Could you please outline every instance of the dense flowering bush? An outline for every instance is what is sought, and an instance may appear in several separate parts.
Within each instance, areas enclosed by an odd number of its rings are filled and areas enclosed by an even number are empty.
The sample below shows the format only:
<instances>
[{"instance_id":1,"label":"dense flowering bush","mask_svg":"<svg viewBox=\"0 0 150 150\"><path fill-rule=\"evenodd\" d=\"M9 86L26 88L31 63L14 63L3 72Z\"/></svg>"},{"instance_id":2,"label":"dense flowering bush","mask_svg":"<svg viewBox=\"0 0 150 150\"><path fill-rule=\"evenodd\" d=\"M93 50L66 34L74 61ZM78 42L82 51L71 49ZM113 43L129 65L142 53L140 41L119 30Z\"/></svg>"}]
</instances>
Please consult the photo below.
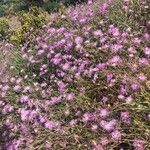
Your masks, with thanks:
<instances>
[{"instance_id":1,"label":"dense flowering bush","mask_svg":"<svg viewBox=\"0 0 150 150\"><path fill-rule=\"evenodd\" d=\"M55 17L62 23L58 25L53 23L46 26L40 35L31 40L27 40L20 49L20 56L15 59L20 65L9 66L11 70L18 73L10 76L6 82L1 83L0 88L0 109L1 116L0 129L1 137L0 142L2 149L11 150L23 149L74 150L109 150L114 149L125 150L129 149L142 150L150 149L149 138L150 131L149 127L150 123L149 101L150 95L150 80L149 76L150 72L150 49L149 44L150 36L148 32L149 22L145 17L146 23L144 26L139 26L139 32L134 32L129 28L120 28L117 24L113 24L109 18L109 9L113 6L114 2L110 0L105 3L91 1L85 6L80 5L75 8L70 8L66 14L61 16ZM148 3L141 1L140 9L148 8ZM124 1L125 5L129 1Z\"/></svg>"}]
</instances>

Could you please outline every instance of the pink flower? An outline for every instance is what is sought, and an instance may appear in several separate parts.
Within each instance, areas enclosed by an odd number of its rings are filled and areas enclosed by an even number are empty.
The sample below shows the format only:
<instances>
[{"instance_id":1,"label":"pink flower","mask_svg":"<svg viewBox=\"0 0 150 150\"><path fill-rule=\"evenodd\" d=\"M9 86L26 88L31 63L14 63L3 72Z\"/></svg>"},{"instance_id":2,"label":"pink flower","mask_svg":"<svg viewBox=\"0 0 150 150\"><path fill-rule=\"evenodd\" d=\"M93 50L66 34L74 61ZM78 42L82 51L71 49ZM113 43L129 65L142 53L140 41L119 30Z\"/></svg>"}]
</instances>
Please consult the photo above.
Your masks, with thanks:
<instances>
[{"instance_id":1,"label":"pink flower","mask_svg":"<svg viewBox=\"0 0 150 150\"><path fill-rule=\"evenodd\" d=\"M81 18L79 21L79 23L84 24L88 21L87 20L86 18ZM76 45L80 45L82 44L78 44Z\"/></svg>"},{"instance_id":2,"label":"pink flower","mask_svg":"<svg viewBox=\"0 0 150 150\"><path fill-rule=\"evenodd\" d=\"M110 112L106 109L100 109L99 112L100 117L104 118L108 116Z\"/></svg>"},{"instance_id":3,"label":"pink flower","mask_svg":"<svg viewBox=\"0 0 150 150\"><path fill-rule=\"evenodd\" d=\"M98 129L98 125L94 124L94 126L93 124L91 128L94 132L95 131Z\"/></svg>"},{"instance_id":4,"label":"pink flower","mask_svg":"<svg viewBox=\"0 0 150 150\"><path fill-rule=\"evenodd\" d=\"M150 39L150 34L149 33L145 33L144 36L144 37L148 42Z\"/></svg>"},{"instance_id":5,"label":"pink flower","mask_svg":"<svg viewBox=\"0 0 150 150\"><path fill-rule=\"evenodd\" d=\"M71 126L75 126L77 123L77 119L72 119L69 123Z\"/></svg>"},{"instance_id":6,"label":"pink flower","mask_svg":"<svg viewBox=\"0 0 150 150\"><path fill-rule=\"evenodd\" d=\"M100 126L105 130L109 132L114 130L117 124L116 120L112 119L114 120L107 121L103 120L100 122Z\"/></svg>"},{"instance_id":7,"label":"pink flower","mask_svg":"<svg viewBox=\"0 0 150 150\"><path fill-rule=\"evenodd\" d=\"M93 33L94 35L99 37L103 36L103 32L100 30L95 31Z\"/></svg>"},{"instance_id":8,"label":"pink flower","mask_svg":"<svg viewBox=\"0 0 150 150\"><path fill-rule=\"evenodd\" d=\"M100 143L103 145L101 146L105 146L109 143L109 139L106 137L102 137Z\"/></svg>"},{"instance_id":9,"label":"pink flower","mask_svg":"<svg viewBox=\"0 0 150 150\"><path fill-rule=\"evenodd\" d=\"M130 124L131 120L129 112L121 112L121 120L126 124Z\"/></svg>"},{"instance_id":10,"label":"pink flower","mask_svg":"<svg viewBox=\"0 0 150 150\"><path fill-rule=\"evenodd\" d=\"M17 92L19 92L21 90L21 86L17 85L14 87L14 91Z\"/></svg>"},{"instance_id":11,"label":"pink flower","mask_svg":"<svg viewBox=\"0 0 150 150\"><path fill-rule=\"evenodd\" d=\"M145 81L147 78L144 74L140 74L138 78L140 81Z\"/></svg>"},{"instance_id":12,"label":"pink flower","mask_svg":"<svg viewBox=\"0 0 150 150\"><path fill-rule=\"evenodd\" d=\"M131 48L128 48L128 52L134 54L138 52L132 47L129 47Z\"/></svg>"},{"instance_id":13,"label":"pink flower","mask_svg":"<svg viewBox=\"0 0 150 150\"><path fill-rule=\"evenodd\" d=\"M144 49L144 53L148 56L150 56L150 48L148 47L147 47Z\"/></svg>"},{"instance_id":14,"label":"pink flower","mask_svg":"<svg viewBox=\"0 0 150 150\"><path fill-rule=\"evenodd\" d=\"M75 97L74 93L69 93L71 94L68 94L66 98L67 98L67 100L71 102L72 101L73 101Z\"/></svg>"},{"instance_id":15,"label":"pink flower","mask_svg":"<svg viewBox=\"0 0 150 150\"><path fill-rule=\"evenodd\" d=\"M93 2L93 0L88 0L88 4L92 4Z\"/></svg>"},{"instance_id":16,"label":"pink flower","mask_svg":"<svg viewBox=\"0 0 150 150\"><path fill-rule=\"evenodd\" d=\"M133 100L134 99L130 96L126 98L126 103L131 103Z\"/></svg>"},{"instance_id":17,"label":"pink flower","mask_svg":"<svg viewBox=\"0 0 150 150\"><path fill-rule=\"evenodd\" d=\"M108 61L109 64L113 66L117 66L117 65L121 64L122 61L120 57L118 56L113 56L113 58Z\"/></svg>"},{"instance_id":18,"label":"pink flower","mask_svg":"<svg viewBox=\"0 0 150 150\"><path fill-rule=\"evenodd\" d=\"M70 67L69 63L65 63L62 67L63 70L67 71Z\"/></svg>"},{"instance_id":19,"label":"pink flower","mask_svg":"<svg viewBox=\"0 0 150 150\"><path fill-rule=\"evenodd\" d=\"M149 61L145 58L140 58L139 60L139 64L142 65L148 65L149 63Z\"/></svg>"},{"instance_id":20,"label":"pink flower","mask_svg":"<svg viewBox=\"0 0 150 150\"><path fill-rule=\"evenodd\" d=\"M108 101L108 97L104 96L103 95L102 100L103 102L107 102Z\"/></svg>"},{"instance_id":21,"label":"pink flower","mask_svg":"<svg viewBox=\"0 0 150 150\"><path fill-rule=\"evenodd\" d=\"M116 26L115 28L112 24L112 27L111 25L108 31L108 33L112 34L114 37L121 35L120 34L119 30Z\"/></svg>"},{"instance_id":22,"label":"pink flower","mask_svg":"<svg viewBox=\"0 0 150 150\"><path fill-rule=\"evenodd\" d=\"M45 124L45 127L51 130L55 128L55 123L51 121L47 121Z\"/></svg>"},{"instance_id":23,"label":"pink flower","mask_svg":"<svg viewBox=\"0 0 150 150\"><path fill-rule=\"evenodd\" d=\"M112 132L111 135L113 140L121 140L121 138L122 134L117 130L116 130Z\"/></svg>"},{"instance_id":24,"label":"pink flower","mask_svg":"<svg viewBox=\"0 0 150 150\"><path fill-rule=\"evenodd\" d=\"M30 111L25 109L21 109L20 113L21 115L21 120L24 121L28 120L30 115Z\"/></svg>"},{"instance_id":25,"label":"pink flower","mask_svg":"<svg viewBox=\"0 0 150 150\"><path fill-rule=\"evenodd\" d=\"M107 13L109 5L107 3L103 3L103 5L102 3L99 9L101 14L103 14L103 15Z\"/></svg>"},{"instance_id":26,"label":"pink flower","mask_svg":"<svg viewBox=\"0 0 150 150\"><path fill-rule=\"evenodd\" d=\"M105 69L107 67L105 63L99 63L97 66L98 69Z\"/></svg>"},{"instance_id":27,"label":"pink flower","mask_svg":"<svg viewBox=\"0 0 150 150\"><path fill-rule=\"evenodd\" d=\"M137 139L135 139L133 143L133 145L135 149L136 150L145 150L144 145L144 141Z\"/></svg>"},{"instance_id":28,"label":"pink flower","mask_svg":"<svg viewBox=\"0 0 150 150\"><path fill-rule=\"evenodd\" d=\"M67 110L63 113L67 116L71 113L69 112L71 111Z\"/></svg>"},{"instance_id":29,"label":"pink flower","mask_svg":"<svg viewBox=\"0 0 150 150\"><path fill-rule=\"evenodd\" d=\"M22 102L27 102L29 99L29 97L25 95L22 95L20 99L20 102L24 103Z\"/></svg>"},{"instance_id":30,"label":"pink flower","mask_svg":"<svg viewBox=\"0 0 150 150\"><path fill-rule=\"evenodd\" d=\"M75 42L77 45L81 45L83 42L83 38L78 36L78 37L75 38Z\"/></svg>"},{"instance_id":31,"label":"pink flower","mask_svg":"<svg viewBox=\"0 0 150 150\"><path fill-rule=\"evenodd\" d=\"M89 113L85 113L82 118L82 121L86 123L90 120L91 116L91 114Z\"/></svg>"},{"instance_id":32,"label":"pink flower","mask_svg":"<svg viewBox=\"0 0 150 150\"><path fill-rule=\"evenodd\" d=\"M123 46L119 44L114 44L111 46L112 50L111 51L115 53L116 53L122 50Z\"/></svg>"},{"instance_id":33,"label":"pink flower","mask_svg":"<svg viewBox=\"0 0 150 150\"><path fill-rule=\"evenodd\" d=\"M133 83L131 86L131 87L133 91L137 91L140 87L141 86L137 83Z\"/></svg>"},{"instance_id":34,"label":"pink flower","mask_svg":"<svg viewBox=\"0 0 150 150\"><path fill-rule=\"evenodd\" d=\"M141 43L141 39L140 39L137 37L132 40L134 44L140 44Z\"/></svg>"}]
</instances>

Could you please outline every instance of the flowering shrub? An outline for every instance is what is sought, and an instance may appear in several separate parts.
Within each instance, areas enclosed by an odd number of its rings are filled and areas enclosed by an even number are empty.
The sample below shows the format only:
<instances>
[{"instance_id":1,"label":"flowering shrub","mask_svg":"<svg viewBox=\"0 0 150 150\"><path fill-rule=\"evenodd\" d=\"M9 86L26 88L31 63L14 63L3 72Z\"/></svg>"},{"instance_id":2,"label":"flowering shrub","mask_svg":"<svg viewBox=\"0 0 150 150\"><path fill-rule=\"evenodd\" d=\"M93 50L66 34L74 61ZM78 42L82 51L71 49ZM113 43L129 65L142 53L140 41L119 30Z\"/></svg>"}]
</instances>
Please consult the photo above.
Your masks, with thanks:
<instances>
[{"instance_id":1,"label":"flowering shrub","mask_svg":"<svg viewBox=\"0 0 150 150\"><path fill-rule=\"evenodd\" d=\"M110 0L106 3L96 2L90 2L85 6L81 5L74 8L70 8L67 13L60 18L56 16L56 20L62 23L58 25L54 23L47 25L40 35L29 41L28 39L20 49L19 54L20 66L16 65L9 67L13 71L18 70L17 74L10 76L6 82L0 84L1 96L0 104L1 108L1 147L8 150L15 149L46 149L91 150L130 149L143 150L149 149L150 117L149 107L150 89L149 69L150 65L150 51L149 44L150 36L148 32L149 24L148 18L145 18L147 25L142 26L138 26L140 32L137 33L128 28L122 28L117 24L112 23L109 17L109 11L115 4ZM145 2L143 6L149 5ZM68 24L65 23L67 19Z\"/></svg>"}]
</instances>

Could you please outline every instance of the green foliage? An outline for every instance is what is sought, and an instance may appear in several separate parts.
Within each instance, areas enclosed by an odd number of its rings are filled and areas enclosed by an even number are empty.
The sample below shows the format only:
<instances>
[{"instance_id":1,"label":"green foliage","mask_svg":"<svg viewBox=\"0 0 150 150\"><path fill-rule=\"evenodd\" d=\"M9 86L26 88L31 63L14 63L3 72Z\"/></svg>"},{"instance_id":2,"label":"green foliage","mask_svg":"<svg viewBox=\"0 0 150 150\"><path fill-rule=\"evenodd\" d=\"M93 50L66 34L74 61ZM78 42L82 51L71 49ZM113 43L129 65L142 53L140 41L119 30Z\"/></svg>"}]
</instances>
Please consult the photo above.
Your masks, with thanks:
<instances>
[{"instance_id":1,"label":"green foliage","mask_svg":"<svg viewBox=\"0 0 150 150\"><path fill-rule=\"evenodd\" d=\"M24 12L20 14L19 20L20 20L22 28L24 32L29 31L31 27L35 29L37 28L41 28L46 22L46 16L44 12L40 9L36 7L32 7L29 11L28 13L24 13Z\"/></svg>"},{"instance_id":2,"label":"green foliage","mask_svg":"<svg viewBox=\"0 0 150 150\"><path fill-rule=\"evenodd\" d=\"M6 19L0 18L0 38L4 39L4 37L5 39L9 31L9 25Z\"/></svg>"},{"instance_id":3,"label":"green foliage","mask_svg":"<svg viewBox=\"0 0 150 150\"><path fill-rule=\"evenodd\" d=\"M3 0L1 1L0 2L0 16L11 15L17 13L15 12L19 12L23 10L28 12L31 7L35 6L40 7L45 10L49 12L58 12L61 8L61 6L62 4L66 6L73 5L83 2L85 2L85 0Z\"/></svg>"},{"instance_id":4,"label":"green foliage","mask_svg":"<svg viewBox=\"0 0 150 150\"><path fill-rule=\"evenodd\" d=\"M38 30L42 28L42 27L46 22L46 14L40 9L36 7L32 7L29 11L30 12L24 13L26 12L21 12L19 16L19 20L21 23L21 28L16 30L12 32L12 36L10 37L10 41L13 43L18 45L23 43L27 37L30 32L32 32L32 35L36 35L40 30Z\"/></svg>"},{"instance_id":5,"label":"green foliage","mask_svg":"<svg viewBox=\"0 0 150 150\"><path fill-rule=\"evenodd\" d=\"M24 42L25 38L24 39L24 34L21 29L19 29L14 31L13 30L11 37L10 36L10 40L13 44L17 44L18 45Z\"/></svg>"},{"instance_id":6,"label":"green foliage","mask_svg":"<svg viewBox=\"0 0 150 150\"><path fill-rule=\"evenodd\" d=\"M85 2L87 0L64 0L64 5L68 6L73 4L74 5L78 3Z\"/></svg>"},{"instance_id":7,"label":"green foliage","mask_svg":"<svg viewBox=\"0 0 150 150\"><path fill-rule=\"evenodd\" d=\"M61 7L61 4L55 1L47 1L49 2L45 3L44 2L43 9L49 12L58 12Z\"/></svg>"}]
</instances>

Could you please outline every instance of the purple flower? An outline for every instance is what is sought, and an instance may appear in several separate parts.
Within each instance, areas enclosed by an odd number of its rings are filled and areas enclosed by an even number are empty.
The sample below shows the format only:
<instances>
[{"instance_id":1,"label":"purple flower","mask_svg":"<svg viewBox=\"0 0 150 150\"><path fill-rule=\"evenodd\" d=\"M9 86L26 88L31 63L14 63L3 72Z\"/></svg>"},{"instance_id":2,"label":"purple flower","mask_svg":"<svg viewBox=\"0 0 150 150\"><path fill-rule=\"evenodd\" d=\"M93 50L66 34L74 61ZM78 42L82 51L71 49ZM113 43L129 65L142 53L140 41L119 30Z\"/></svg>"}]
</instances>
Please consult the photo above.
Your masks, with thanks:
<instances>
[{"instance_id":1,"label":"purple flower","mask_svg":"<svg viewBox=\"0 0 150 150\"><path fill-rule=\"evenodd\" d=\"M101 144L96 144L93 150L104 150L104 149Z\"/></svg>"},{"instance_id":2,"label":"purple flower","mask_svg":"<svg viewBox=\"0 0 150 150\"><path fill-rule=\"evenodd\" d=\"M126 103L131 103L133 100L134 99L130 96L126 98Z\"/></svg>"},{"instance_id":3,"label":"purple flower","mask_svg":"<svg viewBox=\"0 0 150 150\"><path fill-rule=\"evenodd\" d=\"M90 122L91 114L89 113L85 113L82 118L82 121L85 123L87 123L89 120Z\"/></svg>"},{"instance_id":4,"label":"purple flower","mask_svg":"<svg viewBox=\"0 0 150 150\"><path fill-rule=\"evenodd\" d=\"M14 107L9 104L8 104L4 106L3 111L2 109L3 114L6 114L13 111L14 109Z\"/></svg>"},{"instance_id":5,"label":"purple flower","mask_svg":"<svg viewBox=\"0 0 150 150\"><path fill-rule=\"evenodd\" d=\"M137 91L140 87L141 86L137 83L133 83L131 86L131 87L133 91Z\"/></svg>"},{"instance_id":6,"label":"purple flower","mask_svg":"<svg viewBox=\"0 0 150 150\"><path fill-rule=\"evenodd\" d=\"M112 73L108 73L107 76L107 82L109 83L112 79L113 78L113 74Z\"/></svg>"},{"instance_id":7,"label":"purple flower","mask_svg":"<svg viewBox=\"0 0 150 150\"><path fill-rule=\"evenodd\" d=\"M57 83L58 89L61 93L65 92L66 85L61 81L58 81Z\"/></svg>"},{"instance_id":8,"label":"purple flower","mask_svg":"<svg viewBox=\"0 0 150 150\"><path fill-rule=\"evenodd\" d=\"M93 124L91 128L94 132L95 131L98 129L98 125L94 124Z\"/></svg>"},{"instance_id":9,"label":"purple flower","mask_svg":"<svg viewBox=\"0 0 150 150\"><path fill-rule=\"evenodd\" d=\"M116 66L120 64L121 64L122 61L120 57L118 56L114 56L108 61L108 65L109 64L113 66Z\"/></svg>"},{"instance_id":10,"label":"purple flower","mask_svg":"<svg viewBox=\"0 0 150 150\"><path fill-rule=\"evenodd\" d=\"M81 45L83 42L83 38L78 36L78 37L75 38L75 42L77 45Z\"/></svg>"},{"instance_id":11,"label":"purple flower","mask_svg":"<svg viewBox=\"0 0 150 150\"><path fill-rule=\"evenodd\" d=\"M109 143L109 139L106 137L102 137L100 143L103 145L101 146L105 146Z\"/></svg>"},{"instance_id":12,"label":"purple flower","mask_svg":"<svg viewBox=\"0 0 150 150\"><path fill-rule=\"evenodd\" d=\"M148 114L148 118L150 121L150 114Z\"/></svg>"},{"instance_id":13,"label":"purple flower","mask_svg":"<svg viewBox=\"0 0 150 150\"><path fill-rule=\"evenodd\" d=\"M67 71L70 67L69 63L64 63L66 64L62 65L62 69L66 71Z\"/></svg>"},{"instance_id":14,"label":"purple flower","mask_svg":"<svg viewBox=\"0 0 150 150\"><path fill-rule=\"evenodd\" d=\"M100 117L104 118L108 116L110 112L106 109L100 109L99 112Z\"/></svg>"},{"instance_id":15,"label":"purple flower","mask_svg":"<svg viewBox=\"0 0 150 150\"><path fill-rule=\"evenodd\" d=\"M12 142L6 144L6 149L9 150L18 150L19 148L20 143L21 145L21 141L19 140L15 140L17 139L13 140Z\"/></svg>"},{"instance_id":16,"label":"purple flower","mask_svg":"<svg viewBox=\"0 0 150 150\"><path fill-rule=\"evenodd\" d=\"M107 3L103 3L103 5L102 3L99 9L101 14L103 14L103 15L107 13L109 5Z\"/></svg>"},{"instance_id":17,"label":"purple flower","mask_svg":"<svg viewBox=\"0 0 150 150\"><path fill-rule=\"evenodd\" d=\"M140 44L141 43L141 39L140 39L137 37L133 39L134 44Z\"/></svg>"},{"instance_id":18,"label":"purple flower","mask_svg":"<svg viewBox=\"0 0 150 150\"><path fill-rule=\"evenodd\" d=\"M119 29L117 27L111 26L110 27L108 31L108 33L112 34L114 37L121 35L120 34Z\"/></svg>"},{"instance_id":19,"label":"purple flower","mask_svg":"<svg viewBox=\"0 0 150 150\"><path fill-rule=\"evenodd\" d=\"M80 24L85 24L87 22L87 18L81 18L79 21ZM80 45L82 44L78 44L76 45Z\"/></svg>"},{"instance_id":20,"label":"purple flower","mask_svg":"<svg viewBox=\"0 0 150 150\"><path fill-rule=\"evenodd\" d=\"M126 97L124 95L120 94L118 95L118 99L122 100Z\"/></svg>"},{"instance_id":21,"label":"purple flower","mask_svg":"<svg viewBox=\"0 0 150 150\"><path fill-rule=\"evenodd\" d=\"M145 150L144 145L145 142L143 140L135 139L133 143L133 145L135 149L136 150Z\"/></svg>"},{"instance_id":22,"label":"purple flower","mask_svg":"<svg viewBox=\"0 0 150 150\"><path fill-rule=\"evenodd\" d=\"M144 49L144 53L148 56L150 56L150 48L148 47L147 47Z\"/></svg>"},{"instance_id":23,"label":"purple flower","mask_svg":"<svg viewBox=\"0 0 150 150\"><path fill-rule=\"evenodd\" d=\"M145 81L147 78L144 74L140 74L138 78L140 81Z\"/></svg>"},{"instance_id":24,"label":"purple flower","mask_svg":"<svg viewBox=\"0 0 150 150\"><path fill-rule=\"evenodd\" d=\"M122 84L120 91L121 94L123 95L127 95L128 91L128 90L127 86L123 86Z\"/></svg>"},{"instance_id":25,"label":"purple flower","mask_svg":"<svg viewBox=\"0 0 150 150\"><path fill-rule=\"evenodd\" d=\"M87 0L88 2L88 4L92 4L93 2L93 0Z\"/></svg>"},{"instance_id":26,"label":"purple flower","mask_svg":"<svg viewBox=\"0 0 150 150\"><path fill-rule=\"evenodd\" d=\"M69 123L71 126L75 126L77 123L77 119L72 119Z\"/></svg>"},{"instance_id":27,"label":"purple flower","mask_svg":"<svg viewBox=\"0 0 150 150\"><path fill-rule=\"evenodd\" d=\"M20 112L21 116L21 120L24 121L28 120L30 115L30 111L23 108L23 110L22 108Z\"/></svg>"},{"instance_id":28,"label":"purple flower","mask_svg":"<svg viewBox=\"0 0 150 150\"><path fill-rule=\"evenodd\" d=\"M56 97L51 97L51 100L49 102L50 105L54 105L59 103L61 100L61 96L59 97L54 96Z\"/></svg>"},{"instance_id":29,"label":"purple flower","mask_svg":"<svg viewBox=\"0 0 150 150\"><path fill-rule=\"evenodd\" d=\"M13 88L15 92L19 92L21 90L21 86L19 85L17 85Z\"/></svg>"},{"instance_id":30,"label":"purple flower","mask_svg":"<svg viewBox=\"0 0 150 150\"><path fill-rule=\"evenodd\" d=\"M120 131L116 130L112 132L111 135L112 139L115 140L121 140L122 133L121 135Z\"/></svg>"},{"instance_id":31,"label":"purple flower","mask_svg":"<svg viewBox=\"0 0 150 150\"><path fill-rule=\"evenodd\" d=\"M97 66L97 68L101 70L101 69L105 69L106 68L106 64L104 63L99 63Z\"/></svg>"},{"instance_id":32,"label":"purple flower","mask_svg":"<svg viewBox=\"0 0 150 150\"><path fill-rule=\"evenodd\" d=\"M115 53L119 52L119 50L122 50L123 46L120 44L113 44L111 47L112 50L111 51Z\"/></svg>"},{"instance_id":33,"label":"purple flower","mask_svg":"<svg viewBox=\"0 0 150 150\"><path fill-rule=\"evenodd\" d=\"M45 123L45 127L51 130L55 128L56 127L55 123L51 121L48 121Z\"/></svg>"},{"instance_id":34,"label":"purple flower","mask_svg":"<svg viewBox=\"0 0 150 150\"><path fill-rule=\"evenodd\" d=\"M69 102L72 102L75 98L75 97L74 93L71 93L66 96L68 97L66 97Z\"/></svg>"},{"instance_id":35,"label":"purple flower","mask_svg":"<svg viewBox=\"0 0 150 150\"><path fill-rule=\"evenodd\" d=\"M139 60L139 64L142 65L149 65L149 61L145 58L140 58Z\"/></svg>"},{"instance_id":36,"label":"purple flower","mask_svg":"<svg viewBox=\"0 0 150 150\"><path fill-rule=\"evenodd\" d=\"M112 119L114 120L107 121L103 120L100 122L100 126L105 130L109 132L114 130L117 124L116 120Z\"/></svg>"},{"instance_id":37,"label":"purple flower","mask_svg":"<svg viewBox=\"0 0 150 150\"><path fill-rule=\"evenodd\" d=\"M131 120L129 112L121 112L121 118L122 122L124 122L126 124L130 124L131 122Z\"/></svg>"},{"instance_id":38,"label":"purple flower","mask_svg":"<svg viewBox=\"0 0 150 150\"><path fill-rule=\"evenodd\" d=\"M144 37L148 42L150 39L150 34L149 33L145 33L144 36Z\"/></svg>"},{"instance_id":39,"label":"purple flower","mask_svg":"<svg viewBox=\"0 0 150 150\"><path fill-rule=\"evenodd\" d=\"M103 102L107 102L108 101L108 97L104 96L103 95L102 100Z\"/></svg>"},{"instance_id":40,"label":"purple flower","mask_svg":"<svg viewBox=\"0 0 150 150\"><path fill-rule=\"evenodd\" d=\"M93 33L95 36L102 37L103 36L103 32L100 30L96 30L98 31L94 31Z\"/></svg>"}]
</instances>

